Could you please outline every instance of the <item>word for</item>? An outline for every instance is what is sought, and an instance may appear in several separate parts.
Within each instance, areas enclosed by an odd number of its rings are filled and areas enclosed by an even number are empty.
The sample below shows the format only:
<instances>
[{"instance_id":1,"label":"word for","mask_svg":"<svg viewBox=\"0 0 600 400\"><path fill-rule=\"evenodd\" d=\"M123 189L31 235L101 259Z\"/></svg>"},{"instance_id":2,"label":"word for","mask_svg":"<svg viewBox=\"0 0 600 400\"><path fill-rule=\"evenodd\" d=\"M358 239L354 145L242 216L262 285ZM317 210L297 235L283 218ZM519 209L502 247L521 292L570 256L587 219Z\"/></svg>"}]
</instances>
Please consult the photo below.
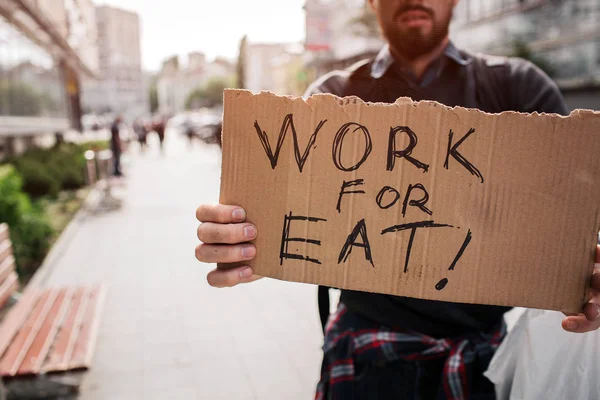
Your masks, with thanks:
<instances>
[{"instance_id":1,"label":"word for","mask_svg":"<svg viewBox=\"0 0 600 400\"><path fill-rule=\"evenodd\" d=\"M416 207L428 215L432 215L432 211L425 206L429 199L429 195L422 183L409 184L402 206L402 216L406 216L407 207L412 206ZM375 199L377 206L381 209L387 209L393 206L400 200L401 196L400 192L394 188L389 186L384 186L378 193ZM344 195L355 194L365 194L365 190L346 190L346 189L365 185L363 178L350 181L343 181L336 206L336 210L341 214L341 204ZM414 190L421 192L421 197L416 199L411 199Z\"/></svg>"}]
</instances>

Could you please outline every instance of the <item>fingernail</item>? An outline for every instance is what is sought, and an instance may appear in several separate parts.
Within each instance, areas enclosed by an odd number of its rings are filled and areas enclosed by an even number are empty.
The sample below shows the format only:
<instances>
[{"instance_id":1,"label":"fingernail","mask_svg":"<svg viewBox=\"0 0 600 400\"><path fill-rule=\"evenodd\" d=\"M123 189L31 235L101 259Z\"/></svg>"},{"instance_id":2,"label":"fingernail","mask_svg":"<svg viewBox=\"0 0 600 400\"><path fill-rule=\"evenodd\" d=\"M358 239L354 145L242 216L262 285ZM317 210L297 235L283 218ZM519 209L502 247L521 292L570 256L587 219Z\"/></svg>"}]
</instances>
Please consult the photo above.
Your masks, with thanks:
<instances>
[{"instance_id":1,"label":"fingernail","mask_svg":"<svg viewBox=\"0 0 600 400\"><path fill-rule=\"evenodd\" d=\"M249 267L245 267L247 268L243 268L240 272L240 278L243 279L251 277L253 273L252 269Z\"/></svg>"},{"instance_id":2,"label":"fingernail","mask_svg":"<svg viewBox=\"0 0 600 400\"><path fill-rule=\"evenodd\" d=\"M254 255L254 250L253 246L244 246L241 251L242 257L246 258L248 259L253 257Z\"/></svg>"},{"instance_id":3,"label":"fingernail","mask_svg":"<svg viewBox=\"0 0 600 400\"><path fill-rule=\"evenodd\" d=\"M600 316L600 305L596 305L596 317L595 315L594 319L598 319Z\"/></svg>"},{"instance_id":4,"label":"fingernail","mask_svg":"<svg viewBox=\"0 0 600 400\"><path fill-rule=\"evenodd\" d=\"M232 212L232 216L234 220L243 221L245 218L245 212L244 210L240 208L237 208Z\"/></svg>"},{"instance_id":5,"label":"fingernail","mask_svg":"<svg viewBox=\"0 0 600 400\"><path fill-rule=\"evenodd\" d=\"M247 239L253 239L256 235L256 229L254 226L250 225L244 228L244 234Z\"/></svg>"},{"instance_id":6,"label":"fingernail","mask_svg":"<svg viewBox=\"0 0 600 400\"><path fill-rule=\"evenodd\" d=\"M575 330L579 327L578 326L577 322L571 320L566 323L566 328L569 330Z\"/></svg>"}]
</instances>

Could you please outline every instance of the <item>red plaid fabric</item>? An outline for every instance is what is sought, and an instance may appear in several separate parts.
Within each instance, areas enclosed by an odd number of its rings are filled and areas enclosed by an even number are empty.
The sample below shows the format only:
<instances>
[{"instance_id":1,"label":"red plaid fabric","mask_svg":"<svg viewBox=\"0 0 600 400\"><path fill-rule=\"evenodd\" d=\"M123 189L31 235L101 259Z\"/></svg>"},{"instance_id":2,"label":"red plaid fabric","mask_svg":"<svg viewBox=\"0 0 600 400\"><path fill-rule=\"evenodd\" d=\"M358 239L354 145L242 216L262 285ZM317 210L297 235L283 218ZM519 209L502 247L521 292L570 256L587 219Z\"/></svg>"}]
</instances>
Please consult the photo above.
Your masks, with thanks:
<instances>
[{"instance_id":1,"label":"red plaid fabric","mask_svg":"<svg viewBox=\"0 0 600 400\"><path fill-rule=\"evenodd\" d=\"M320 381L317 387L316 400L348 400L354 398L355 364L361 363L403 360L427 360L445 358L442 381L446 398L450 400L463 400L469 398L469 379L468 368L478 355L491 355L497 348L506 334L506 326L503 321L492 332L475 334L451 339L437 339L423 334L384 327L347 311L346 307L340 303L337 311L329 319L326 329L325 343L323 347L324 355Z\"/></svg>"}]
</instances>

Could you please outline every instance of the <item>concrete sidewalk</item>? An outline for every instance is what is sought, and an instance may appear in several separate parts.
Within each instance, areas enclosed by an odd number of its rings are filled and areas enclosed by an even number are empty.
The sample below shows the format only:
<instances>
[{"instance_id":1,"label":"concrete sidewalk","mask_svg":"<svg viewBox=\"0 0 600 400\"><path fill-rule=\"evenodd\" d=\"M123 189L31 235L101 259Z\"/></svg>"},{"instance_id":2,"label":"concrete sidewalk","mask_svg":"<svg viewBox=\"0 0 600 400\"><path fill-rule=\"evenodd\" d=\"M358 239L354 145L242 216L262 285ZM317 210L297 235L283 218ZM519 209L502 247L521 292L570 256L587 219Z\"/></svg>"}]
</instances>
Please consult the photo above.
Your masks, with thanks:
<instances>
[{"instance_id":1,"label":"concrete sidewalk","mask_svg":"<svg viewBox=\"0 0 600 400\"><path fill-rule=\"evenodd\" d=\"M87 373L82 389L81 399L309 399L313 397L320 367L322 338L317 311L315 286L287 283L267 279L232 289L215 289L208 286L205 276L211 266L198 263L194 257L196 234L195 208L201 203L218 201L221 151L216 146L198 145L192 150L184 140L174 135L168 139L165 157L160 156L155 142L146 154L135 154L126 160L127 187L121 189L124 205L119 211L98 215L84 215L72 229L71 238L45 268L44 283L48 285L97 282L105 283L108 289L93 366Z\"/></svg>"}]
</instances>

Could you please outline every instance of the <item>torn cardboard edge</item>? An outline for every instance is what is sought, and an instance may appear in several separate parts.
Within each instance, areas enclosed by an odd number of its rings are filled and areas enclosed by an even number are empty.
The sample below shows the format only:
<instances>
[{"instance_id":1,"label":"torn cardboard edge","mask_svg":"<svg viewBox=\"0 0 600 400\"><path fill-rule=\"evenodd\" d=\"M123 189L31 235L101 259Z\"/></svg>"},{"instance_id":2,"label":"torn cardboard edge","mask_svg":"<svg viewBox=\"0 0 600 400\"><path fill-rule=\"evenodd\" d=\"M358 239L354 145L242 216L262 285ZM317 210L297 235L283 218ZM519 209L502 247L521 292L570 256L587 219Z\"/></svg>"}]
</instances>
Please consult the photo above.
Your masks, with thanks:
<instances>
[{"instance_id":1,"label":"torn cardboard edge","mask_svg":"<svg viewBox=\"0 0 600 400\"><path fill-rule=\"evenodd\" d=\"M306 97L286 95L282 96L270 91L263 90L258 92L242 89L224 89L224 97L227 92L242 92L252 96L273 96L292 103L297 102L301 102L306 104L312 108L312 104L321 100L321 98L333 98L338 104L342 108L348 105L359 105L369 107L390 107L406 105L412 105L413 107L426 106L445 109L450 111L463 110L479 113L483 115L497 116L518 115L526 117L549 116L556 118L563 119L576 117L586 117L589 115L600 115L600 110L582 109L576 109L571 111L569 115L563 115L555 113L536 112L528 113L513 111L505 111L498 113L491 113L479 109L459 106L448 106L433 100L422 100L416 101L408 97L399 97L394 103L376 102L367 102L356 96L351 96L341 97L333 94L323 93L317 93Z\"/></svg>"},{"instance_id":2,"label":"torn cardboard edge","mask_svg":"<svg viewBox=\"0 0 600 400\"><path fill-rule=\"evenodd\" d=\"M536 269L540 275L511 266L502 270L495 261L489 266L484 261L492 255L502 259L501 251L481 242L483 233L489 235L509 252L517 252L521 257L505 257L517 261L534 262L508 234L498 235L499 226L508 223L537 224L519 209L522 201L513 198L526 192L536 201L550 199L552 211L559 213L568 204L539 171L537 163L531 163L541 149L549 154L541 163L557 182L568 181L567 172L581 175L572 189L578 191L590 189L590 181L598 183L598 163L590 159L589 152L600 151L590 130L600 131L600 112L576 109L568 117L555 114L507 112L492 114L478 110L447 106L431 101L415 102L408 98L400 98L394 103L367 103L356 97L343 98L326 94L317 94L306 99L236 90L225 90L221 203L240 205L246 209L249 221L257 225L259 236L254 242L257 247L257 256L250 264L257 274L284 280L319 284L334 287L445 301L531 307L577 312L585 301L593 264L593 253L587 254L576 240L562 255L535 237L535 230L525 226L526 240L537 242L561 259L553 268ZM427 244L416 244L421 238L415 235L412 257L424 262L425 267L409 263L405 277L394 265L379 264L369 269L360 245L364 240L358 232L344 262L337 261L341 245L352 232L352 224L362 212L374 255L407 247L411 234L380 243L376 233L389 216L364 200L362 195L348 194L349 208L344 211L347 229L314 227L319 224L297 225L306 240L316 235L323 244L319 246L319 268L306 260L281 258L282 224L289 213L307 217L313 214L326 215L339 226L340 220L331 203L339 194L341 182L360 177L366 186L383 187L392 180L400 186L421 181L428 192L434 218L458 218L464 230L474 227L473 239L460 261L463 271L456 267L452 276L443 277L442 261L431 259L427 248L434 244L449 256L459 248L464 239L436 237L428 227ZM450 174L436 161L428 172L416 174L402 157L395 159L399 166L392 172L384 168L389 136L385 131L403 121L416 128L420 139L412 154L415 158L444 155L449 129L462 136L470 123L477 122L476 133L459 148L476 165L486 165L489 190L468 181L473 175L457 168L457 160L448 157L454 164ZM333 169L330 151L337 128L350 119L369 127L373 144L370 162L351 172ZM574 195L591 217L585 230L598 232L600 224L598 207L580 196ZM556 144L564 140L564 133L578 139L567 143L568 151L589 155L584 160L564 162L565 149L557 149ZM529 170L512 166L516 161L534 169L532 176L540 181L540 193L528 192L533 188L521 175ZM361 145L348 139L343 147L355 150L340 156L347 158L362 151ZM563 236L585 236L571 220ZM327 119L312 145L308 146L316 121ZM459 206L475 203L491 207L487 214ZM296 243L298 254L309 254L315 250L305 243ZM482 271L501 275L491 283L481 280ZM516 126L528 134L509 136L502 131ZM408 224L422 222L409 204ZM494 149L511 147L518 156L507 157ZM569 210L572 219L583 221L582 212ZM597 239L582 237L591 250ZM396 263L402 265L406 255L395 254ZM286 128L282 121L290 112L293 116ZM471 271L463 266L475 261L478 267ZM440 120L435 130L426 124L436 119ZM299 171L298 158L304 157L304 171ZM546 301L548 291L557 294L555 299ZM549 219L552 212L545 212L538 219ZM428 278L432 283L445 281L444 285L425 284ZM565 288L555 285L562 277ZM297 182L310 190L298 190ZM577 259L578 264L571 265L568 258ZM273 167L272 162L276 152L279 158ZM516 182L513 189L508 184L511 178ZM400 194L406 187L394 187ZM496 204L489 199L500 195ZM502 170L510 179L502 180ZM276 148L283 133L280 150ZM561 235L554 225L552 232ZM536 134L542 141L532 140ZM223 268L233 265L219 264Z\"/></svg>"}]
</instances>

